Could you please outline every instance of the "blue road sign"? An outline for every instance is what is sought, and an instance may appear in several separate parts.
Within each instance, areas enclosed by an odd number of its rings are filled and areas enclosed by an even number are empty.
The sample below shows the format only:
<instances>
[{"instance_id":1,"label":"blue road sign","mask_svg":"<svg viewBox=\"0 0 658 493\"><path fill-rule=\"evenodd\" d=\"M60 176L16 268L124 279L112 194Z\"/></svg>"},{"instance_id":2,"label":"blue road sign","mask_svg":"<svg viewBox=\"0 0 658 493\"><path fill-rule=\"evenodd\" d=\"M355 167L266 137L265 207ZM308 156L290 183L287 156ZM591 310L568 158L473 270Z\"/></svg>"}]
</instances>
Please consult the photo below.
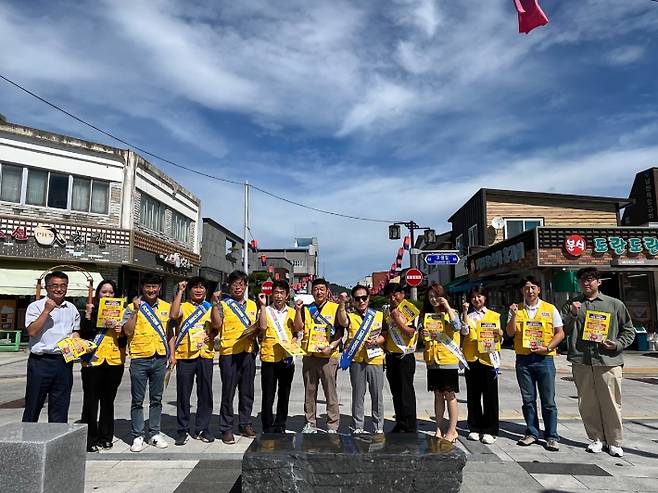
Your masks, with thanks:
<instances>
[{"instance_id":1,"label":"blue road sign","mask_svg":"<svg viewBox=\"0 0 658 493\"><path fill-rule=\"evenodd\" d=\"M460 259L458 253L429 253L424 258L426 265L454 265L458 263Z\"/></svg>"}]
</instances>

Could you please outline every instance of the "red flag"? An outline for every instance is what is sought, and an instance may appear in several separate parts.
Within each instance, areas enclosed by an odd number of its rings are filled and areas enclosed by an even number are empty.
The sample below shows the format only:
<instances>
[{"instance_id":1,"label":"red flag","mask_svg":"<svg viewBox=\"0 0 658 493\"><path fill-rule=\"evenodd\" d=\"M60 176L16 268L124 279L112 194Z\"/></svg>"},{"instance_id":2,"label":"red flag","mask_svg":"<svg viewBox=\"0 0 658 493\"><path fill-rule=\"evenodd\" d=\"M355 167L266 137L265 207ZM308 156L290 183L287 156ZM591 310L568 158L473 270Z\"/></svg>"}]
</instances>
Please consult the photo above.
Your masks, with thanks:
<instances>
[{"instance_id":1,"label":"red flag","mask_svg":"<svg viewBox=\"0 0 658 493\"><path fill-rule=\"evenodd\" d=\"M403 249L405 250L409 250L411 245L411 240L410 236L405 236L404 238L403 245Z\"/></svg>"},{"instance_id":2,"label":"red flag","mask_svg":"<svg viewBox=\"0 0 658 493\"><path fill-rule=\"evenodd\" d=\"M541 8L538 0L514 0L515 5L518 15L519 29L519 33L528 33L537 27L544 26L549 22L547 17Z\"/></svg>"}]
</instances>

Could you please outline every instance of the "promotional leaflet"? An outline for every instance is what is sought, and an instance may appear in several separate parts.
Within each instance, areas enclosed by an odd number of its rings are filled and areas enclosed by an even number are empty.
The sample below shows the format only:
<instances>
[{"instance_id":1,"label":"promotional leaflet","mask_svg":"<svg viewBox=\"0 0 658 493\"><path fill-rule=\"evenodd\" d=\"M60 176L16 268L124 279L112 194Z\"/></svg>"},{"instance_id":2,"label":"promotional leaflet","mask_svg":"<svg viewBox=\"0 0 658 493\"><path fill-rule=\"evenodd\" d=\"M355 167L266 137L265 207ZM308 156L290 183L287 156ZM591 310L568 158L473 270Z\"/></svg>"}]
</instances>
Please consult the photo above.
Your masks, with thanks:
<instances>
[{"instance_id":1,"label":"promotional leaflet","mask_svg":"<svg viewBox=\"0 0 658 493\"><path fill-rule=\"evenodd\" d=\"M489 353L495 351L496 343L499 333L499 328L497 323L493 322L479 322L478 343L478 351L481 353Z\"/></svg>"},{"instance_id":2,"label":"promotional leaflet","mask_svg":"<svg viewBox=\"0 0 658 493\"><path fill-rule=\"evenodd\" d=\"M594 311L587 310L585 316L585 320L582 339L586 341L595 342L604 342L608 337L608 333L610 325L611 315L609 312Z\"/></svg>"},{"instance_id":3,"label":"promotional leaflet","mask_svg":"<svg viewBox=\"0 0 658 493\"><path fill-rule=\"evenodd\" d=\"M121 324L124 311L124 298L101 298L99 302L97 322L96 326L97 328L114 327Z\"/></svg>"},{"instance_id":4,"label":"promotional leaflet","mask_svg":"<svg viewBox=\"0 0 658 493\"><path fill-rule=\"evenodd\" d=\"M530 349L534 347L543 345L544 341L544 337L543 333L544 331L543 324L541 321L526 320L523 326L523 332L522 347Z\"/></svg>"},{"instance_id":5,"label":"promotional leaflet","mask_svg":"<svg viewBox=\"0 0 658 493\"><path fill-rule=\"evenodd\" d=\"M77 359L86 354L90 353L96 349L96 344L85 339L68 337L60 340L57 344L65 360L68 363Z\"/></svg>"}]
</instances>

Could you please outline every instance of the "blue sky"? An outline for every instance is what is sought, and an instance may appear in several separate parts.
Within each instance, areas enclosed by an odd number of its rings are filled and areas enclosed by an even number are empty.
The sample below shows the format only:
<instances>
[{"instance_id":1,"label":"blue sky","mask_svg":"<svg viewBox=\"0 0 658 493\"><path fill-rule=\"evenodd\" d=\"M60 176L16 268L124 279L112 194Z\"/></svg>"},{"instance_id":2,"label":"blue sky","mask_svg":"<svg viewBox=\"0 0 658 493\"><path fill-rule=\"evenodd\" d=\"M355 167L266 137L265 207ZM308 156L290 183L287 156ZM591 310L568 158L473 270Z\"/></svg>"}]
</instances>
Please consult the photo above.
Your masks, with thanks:
<instances>
[{"instance_id":1,"label":"blue sky","mask_svg":"<svg viewBox=\"0 0 658 493\"><path fill-rule=\"evenodd\" d=\"M231 179L245 180L309 205L361 216L408 220L447 230L447 218L480 187L626 196L636 172L658 163L658 4L647 0L542 0L551 23L526 35L517 34L516 13L511 0L454 1L432 0L287 2L191 0L11 1L0 3L0 66L3 74L121 137L188 166ZM399 245L388 241L386 224L349 221L296 208L254 192L252 196L252 230L262 246L290 246L294 236L318 236L322 270L330 280L351 285L366 273L389 268ZM10 121L117 145L1 82L0 110ZM243 191L152 161L203 199L204 214L241 233Z\"/></svg>"}]
</instances>

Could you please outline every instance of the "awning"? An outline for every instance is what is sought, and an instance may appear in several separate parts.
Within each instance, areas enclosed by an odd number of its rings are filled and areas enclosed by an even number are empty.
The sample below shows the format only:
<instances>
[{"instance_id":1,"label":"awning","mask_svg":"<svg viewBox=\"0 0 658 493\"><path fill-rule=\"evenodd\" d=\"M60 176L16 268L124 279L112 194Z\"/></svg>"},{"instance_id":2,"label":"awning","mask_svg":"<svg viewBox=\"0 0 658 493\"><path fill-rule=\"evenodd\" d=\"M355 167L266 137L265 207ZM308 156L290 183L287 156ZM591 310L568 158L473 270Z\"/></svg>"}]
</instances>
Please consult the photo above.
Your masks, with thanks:
<instances>
[{"instance_id":1,"label":"awning","mask_svg":"<svg viewBox=\"0 0 658 493\"><path fill-rule=\"evenodd\" d=\"M36 282L46 269L40 270L16 267L17 268L0 268L0 295L23 295L34 296L36 291ZM83 273L76 271L65 271L69 279L67 297L86 297L88 293L88 282L86 277ZM89 273L94 280L94 289L103 278L98 272L90 271ZM42 296L46 295L45 285L42 285Z\"/></svg>"}]
</instances>

